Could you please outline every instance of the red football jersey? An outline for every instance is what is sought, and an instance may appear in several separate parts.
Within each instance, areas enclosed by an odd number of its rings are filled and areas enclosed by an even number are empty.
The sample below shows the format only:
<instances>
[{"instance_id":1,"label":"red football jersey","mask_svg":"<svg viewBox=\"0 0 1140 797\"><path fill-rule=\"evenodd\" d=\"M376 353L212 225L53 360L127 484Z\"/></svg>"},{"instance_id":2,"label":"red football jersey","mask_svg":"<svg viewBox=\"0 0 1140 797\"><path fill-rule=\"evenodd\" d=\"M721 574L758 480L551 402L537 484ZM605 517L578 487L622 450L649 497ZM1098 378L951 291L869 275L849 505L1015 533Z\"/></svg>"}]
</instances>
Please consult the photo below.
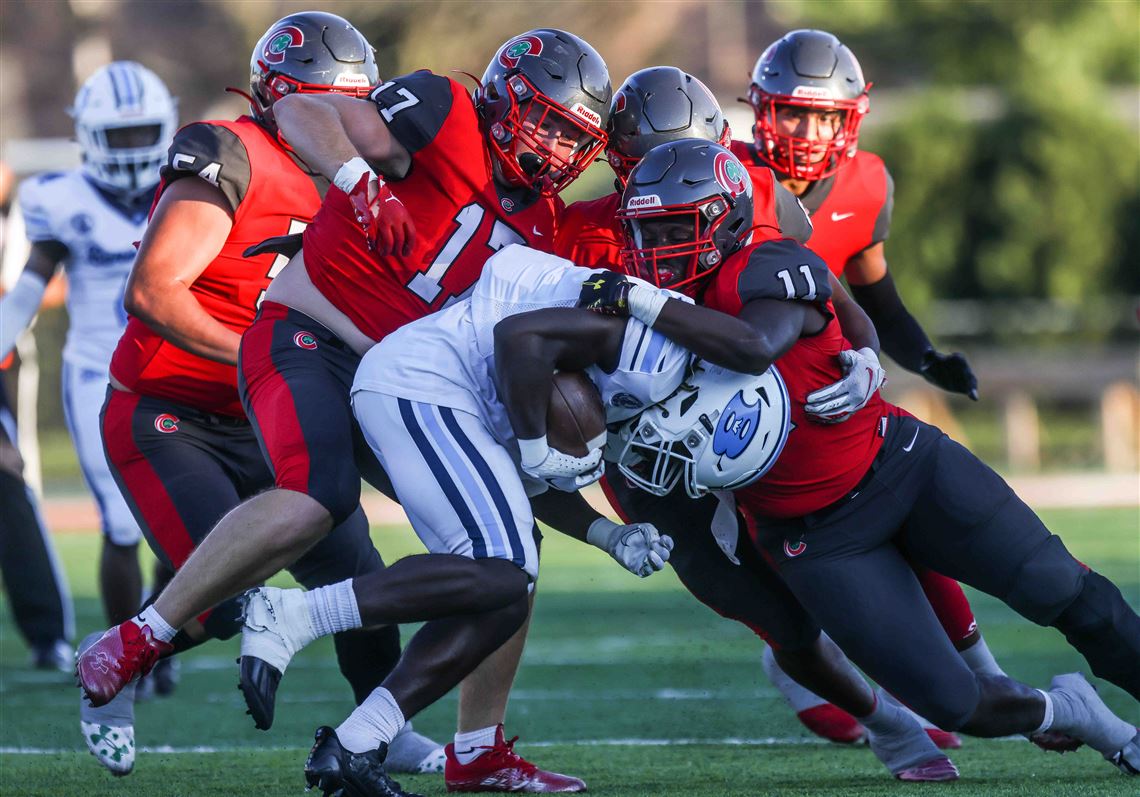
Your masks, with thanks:
<instances>
[{"instance_id":1,"label":"red football jersey","mask_svg":"<svg viewBox=\"0 0 1140 797\"><path fill-rule=\"evenodd\" d=\"M555 241L554 253L581 266L607 268L620 271L620 250L624 244L621 226L615 215L620 207L621 195L615 192L596 199L574 202L566 208L559 222L559 229ZM792 237L804 244L811 235L811 226L805 212L792 195L781 187L770 170L749 169L753 185L754 221L753 243L784 237Z\"/></svg>"},{"instance_id":2,"label":"red football jersey","mask_svg":"<svg viewBox=\"0 0 1140 797\"><path fill-rule=\"evenodd\" d=\"M746 302L759 298L814 302L832 316L821 333L798 340L776 364L788 388L793 426L781 456L760 481L735 492L738 503L751 513L779 517L798 517L825 507L852 490L866 472L882 444L880 418L892 410L877 392L866 406L844 423L825 425L808 419L804 407L808 393L838 381L842 376L837 357L840 351L852 347L842 334L831 307L826 265L809 251L783 240L750 246L728 258L704 296L706 306L737 316Z\"/></svg>"},{"instance_id":3,"label":"red football jersey","mask_svg":"<svg viewBox=\"0 0 1140 797\"><path fill-rule=\"evenodd\" d=\"M893 182L882 160L872 153L860 151L833 176L818 182L800 199L812 218L813 231L809 246L826 261L830 271L838 277L842 275L849 260L872 245L886 239L893 207ZM756 156L753 144L733 140L731 148L751 174L764 173L771 175L771 170Z\"/></svg>"},{"instance_id":4,"label":"red football jersey","mask_svg":"<svg viewBox=\"0 0 1140 797\"><path fill-rule=\"evenodd\" d=\"M437 310L468 291L479 276L487 258L513 242L546 251L552 251L556 219L564 205L555 197L541 197L527 191L498 188L474 104L462 86L454 81L423 70L377 87L372 96L390 131L413 156L408 176L387 183L411 214L417 237L411 256L377 256L368 250L345 193L334 187L304 235L305 264L313 284L365 334L377 341L401 326Z\"/></svg>"},{"instance_id":5,"label":"red football jersey","mask_svg":"<svg viewBox=\"0 0 1140 797\"><path fill-rule=\"evenodd\" d=\"M240 334L252 323L258 304L270 281L288 260L282 256L267 254L251 258L242 257L244 249L271 237L299 232L318 210L324 181L303 170L266 130L245 115L236 120L193 123L181 129L175 136L155 199L175 180L188 177L204 178L221 189L234 213L234 225L220 253L189 288L206 312L228 328ZM244 413L238 396L236 367L193 355L166 340L140 320L132 317L113 355L109 372L127 389L215 413L243 417Z\"/></svg>"}]
</instances>

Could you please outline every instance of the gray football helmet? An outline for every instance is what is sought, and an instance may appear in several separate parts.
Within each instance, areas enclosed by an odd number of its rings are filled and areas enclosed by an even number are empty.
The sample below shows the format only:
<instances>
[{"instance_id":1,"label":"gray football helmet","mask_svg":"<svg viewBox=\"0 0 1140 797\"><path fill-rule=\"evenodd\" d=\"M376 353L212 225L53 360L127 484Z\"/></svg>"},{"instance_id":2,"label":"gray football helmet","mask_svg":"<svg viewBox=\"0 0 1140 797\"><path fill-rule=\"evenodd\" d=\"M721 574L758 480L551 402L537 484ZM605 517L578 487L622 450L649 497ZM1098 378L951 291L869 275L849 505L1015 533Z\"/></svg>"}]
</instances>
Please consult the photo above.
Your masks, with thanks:
<instances>
[{"instance_id":1,"label":"gray football helmet","mask_svg":"<svg viewBox=\"0 0 1140 797\"><path fill-rule=\"evenodd\" d=\"M309 11L287 15L270 26L254 47L251 58L250 97L251 115L271 129L276 129L271 108L275 101L288 94L336 92L364 98L380 81L373 48L364 36L344 18L329 13Z\"/></svg>"},{"instance_id":2,"label":"gray football helmet","mask_svg":"<svg viewBox=\"0 0 1140 797\"><path fill-rule=\"evenodd\" d=\"M758 154L775 171L798 179L818 180L833 174L853 157L857 150L859 128L870 107L868 94L871 84L865 82L860 65L854 54L833 35L824 31L804 29L790 32L767 48L755 65L748 97L756 118L754 133ZM775 115L780 106L790 106L818 111L837 111L841 117L830 140L804 138L779 132Z\"/></svg>"},{"instance_id":3,"label":"gray football helmet","mask_svg":"<svg viewBox=\"0 0 1140 797\"><path fill-rule=\"evenodd\" d=\"M550 194L561 191L590 165L605 145L612 89L606 64L593 47L579 37L558 29L536 29L512 38L501 46L485 71L474 97L493 153L504 177L510 182Z\"/></svg>"},{"instance_id":4,"label":"gray football helmet","mask_svg":"<svg viewBox=\"0 0 1140 797\"><path fill-rule=\"evenodd\" d=\"M624 186L630 172L647 152L660 144L687 138L704 139L728 147L731 137L729 125L716 98L701 81L676 67L660 66L640 70L630 75L615 93L611 108L606 151L609 163L617 175L620 185Z\"/></svg>"},{"instance_id":5,"label":"gray football helmet","mask_svg":"<svg viewBox=\"0 0 1140 797\"><path fill-rule=\"evenodd\" d=\"M626 244L621 252L624 271L656 285L695 296L713 271L746 241L753 224L753 186L746 169L728 149L716 143L698 139L686 139L662 144L649 151L628 176L618 216L622 221Z\"/></svg>"}]
</instances>

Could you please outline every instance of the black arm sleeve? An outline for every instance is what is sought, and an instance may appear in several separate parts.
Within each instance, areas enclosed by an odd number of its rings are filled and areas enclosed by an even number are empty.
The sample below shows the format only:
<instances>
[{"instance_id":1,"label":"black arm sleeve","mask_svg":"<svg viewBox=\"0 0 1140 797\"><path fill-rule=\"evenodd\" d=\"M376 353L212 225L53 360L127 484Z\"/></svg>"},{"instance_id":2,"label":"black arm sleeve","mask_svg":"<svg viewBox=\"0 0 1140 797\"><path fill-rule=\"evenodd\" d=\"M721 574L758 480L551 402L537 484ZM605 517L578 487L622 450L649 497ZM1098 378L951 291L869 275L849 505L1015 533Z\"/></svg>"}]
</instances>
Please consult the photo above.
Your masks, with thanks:
<instances>
[{"instance_id":1,"label":"black arm sleeve","mask_svg":"<svg viewBox=\"0 0 1140 797\"><path fill-rule=\"evenodd\" d=\"M224 127L207 123L193 123L179 130L174 139L168 152L167 163L162 167L161 175L166 184L185 177L199 177L220 188L230 206L231 211L236 212L248 190L251 178L251 168L247 151L244 144L236 134Z\"/></svg>"},{"instance_id":2,"label":"black arm sleeve","mask_svg":"<svg viewBox=\"0 0 1140 797\"><path fill-rule=\"evenodd\" d=\"M436 75L425 69L405 76L399 77L380 86L370 96L391 134L412 155L430 144L442 127L452 108L453 98L451 82L448 78Z\"/></svg>"},{"instance_id":3,"label":"black arm sleeve","mask_svg":"<svg viewBox=\"0 0 1140 797\"><path fill-rule=\"evenodd\" d=\"M880 281L866 285L851 285L851 291L856 300L866 311L878 331L881 347L894 361L907 370L918 373L926 352L933 349L932 343L917 321L904 306L889 271Z\"/></svg>"},{"instance_id":4,"label":"black arm sleeve","mask_svg":"<svg viewBox=\"0 0 1140 797\"><path fill-rule=\"evenodd\" d=\"M886 196L875 222L872 234L872 245L884 241L888 238L893 210L894 196L894 181L888 170L885 174L886 180Z\"/></svg>"}]
</instances>

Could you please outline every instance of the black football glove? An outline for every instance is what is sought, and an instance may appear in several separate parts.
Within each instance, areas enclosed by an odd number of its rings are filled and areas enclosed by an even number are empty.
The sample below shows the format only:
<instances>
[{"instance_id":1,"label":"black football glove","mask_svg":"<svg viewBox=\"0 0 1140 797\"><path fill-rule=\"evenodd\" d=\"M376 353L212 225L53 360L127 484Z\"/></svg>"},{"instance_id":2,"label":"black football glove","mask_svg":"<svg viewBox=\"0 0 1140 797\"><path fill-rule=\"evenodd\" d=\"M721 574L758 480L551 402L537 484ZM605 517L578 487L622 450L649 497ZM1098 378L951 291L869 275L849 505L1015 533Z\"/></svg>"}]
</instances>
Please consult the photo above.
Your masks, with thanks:
<instances>
[{"instance_id":1,"label":"black football glove","mask_svg":"<svg viewBox=\"0 0 1140 797\"><path fill-rule=\"evenodd\" d=\"M628 295L632 284L624 275L608 270L603 270L592 273L589 279L583 281L577 307L609 315L629 317Z\"/></svg>"},{"instance_id":2,"label":"black football glove","mask_svg":"<svg viewBox=\"0 0 1140 797\"><path fill-rule=\"evenodd\" d=\"M956 352L949 355L943 355L931 349L924 354L919 373L930 383L946 391L964 394L974 401L978 401L977 380L964 356Z\"/></svg>"}]
</instances>

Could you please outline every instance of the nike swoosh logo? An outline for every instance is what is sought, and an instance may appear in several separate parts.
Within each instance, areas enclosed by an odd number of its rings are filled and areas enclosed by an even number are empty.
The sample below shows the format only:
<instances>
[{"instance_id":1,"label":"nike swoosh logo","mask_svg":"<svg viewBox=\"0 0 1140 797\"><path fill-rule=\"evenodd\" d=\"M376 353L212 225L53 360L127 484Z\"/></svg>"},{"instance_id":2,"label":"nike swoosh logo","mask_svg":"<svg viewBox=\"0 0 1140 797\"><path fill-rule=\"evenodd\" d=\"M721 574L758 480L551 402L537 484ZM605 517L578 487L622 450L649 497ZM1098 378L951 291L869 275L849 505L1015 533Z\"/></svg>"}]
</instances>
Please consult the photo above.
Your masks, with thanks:
<instances>
[{"instance_id":1,"label":"nike swoosh logo","mask_svg":"<svg viewBox=\"0 0 1140 797\"><path fill-rule=\"evenodd\" d=\"M539 231L539 230L536 224L532 229L533 234L536 236L542 237L543 233Z\"/></svg>"},{"instance_id":2,"label":"nike swoosh logo","mask_svg":"<svg viewBox=\"0 0 1140 797\"><path fill-rule=\"evenodd\" d=\"M908 445L903 447L903 452L910 452L912 449L916 441L919 430L916 429L914 436Z\"/></svg>"},{"instance_id":3,"label":"nike swoosh logo","mask_svg":"<svg viewBox=\"0 0 1140 797\"><path fill-rule=\"evenodd\" d=\"M841 213L831 212L831 219L834 223L854 216L855 212L851 212L840 214Z\"/></svg>"}]
</instances>

